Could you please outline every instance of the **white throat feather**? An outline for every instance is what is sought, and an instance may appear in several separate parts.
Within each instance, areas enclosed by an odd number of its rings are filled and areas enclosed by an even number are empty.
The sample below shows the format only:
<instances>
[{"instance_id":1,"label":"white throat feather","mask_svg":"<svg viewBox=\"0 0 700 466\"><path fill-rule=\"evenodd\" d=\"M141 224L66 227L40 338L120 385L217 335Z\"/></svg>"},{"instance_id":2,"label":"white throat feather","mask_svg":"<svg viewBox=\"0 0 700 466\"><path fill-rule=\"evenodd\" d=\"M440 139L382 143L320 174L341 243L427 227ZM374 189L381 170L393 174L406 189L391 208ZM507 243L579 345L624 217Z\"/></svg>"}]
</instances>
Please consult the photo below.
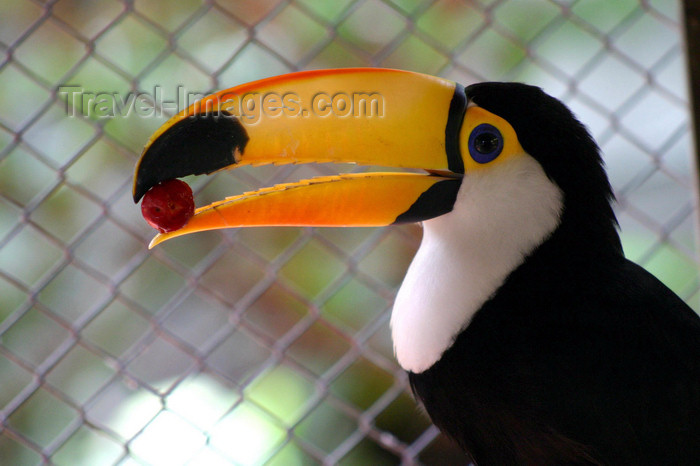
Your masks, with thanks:
<instances>
[{"instance_id":1,"label":"white throat feather","mask_svg":"<svg viewBox=\"0 0 700 466\"><path fill-rule=\"evenodd\" d=\"M472 317L534 249L547 239L559 224L563 207L563 196L559 188L547 177L539 163L527 154L521 154L489 168L465 174L453 210L449 213L425 222L422 242L409 268L396 298L391 318L392 337L398 362L406 370L416 373L423 372L435 364L469 323Z\"/></svg>"}]
</instances>

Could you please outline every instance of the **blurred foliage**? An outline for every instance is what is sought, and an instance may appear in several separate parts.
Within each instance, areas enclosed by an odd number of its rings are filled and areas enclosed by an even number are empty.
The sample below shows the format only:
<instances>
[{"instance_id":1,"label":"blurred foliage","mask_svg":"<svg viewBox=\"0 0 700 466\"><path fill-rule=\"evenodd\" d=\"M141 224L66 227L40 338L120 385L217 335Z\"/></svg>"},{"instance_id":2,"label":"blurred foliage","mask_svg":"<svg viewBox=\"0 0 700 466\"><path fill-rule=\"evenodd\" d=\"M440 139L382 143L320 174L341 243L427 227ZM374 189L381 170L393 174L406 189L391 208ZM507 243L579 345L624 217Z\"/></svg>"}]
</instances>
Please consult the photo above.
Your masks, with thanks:
<instances>
[{"instance_id":1,"label":"blurred foliage","mask_svg":"<svg viewBox=\"0 0 700 466\"><path fill-rule=\"evenodd\" d=\"M384 231L361 229L265 229L203 234L167 243L151 253L144 248L151 233L130 197L132 167L148 136L168 118L166 114L145 118L128 109L130 105L153 105L153 93L160 92L163 101L176 99L181 87L197 94L299 69L351 66L385 66L443 75L466 84L478 80L525 80L567 100L601 143L615 188L623 199L619 211L625 250L698 308L698 276L694 250L689 133L681 130L686 119L683 59L679 42L677 1L665 0L645 2L592 0L557 3L543 0L497 2L492 0L244 1L166 1L62 0L47 4L26 0L0 2L0 45L6 57L0 66L0 342L0 416L11 431L0 432L0 464L177 464L192 458L191 464L310 464L316 455L336 454L338 464L398 464L396 442L413 443L431 424L416 408L393 359L387 321L391 300L421 235L415 225ZM201 205L255 187L307 176L301 167L262 167L189 180ZM463 460L453 445L441 435L422 450L418 460L431 464ZM79 86L84 95L74 100L65 86ZM391 436L369 435L364 421ZM650 78L657 89L644 94Z\"/></svg>"}]
</instances>

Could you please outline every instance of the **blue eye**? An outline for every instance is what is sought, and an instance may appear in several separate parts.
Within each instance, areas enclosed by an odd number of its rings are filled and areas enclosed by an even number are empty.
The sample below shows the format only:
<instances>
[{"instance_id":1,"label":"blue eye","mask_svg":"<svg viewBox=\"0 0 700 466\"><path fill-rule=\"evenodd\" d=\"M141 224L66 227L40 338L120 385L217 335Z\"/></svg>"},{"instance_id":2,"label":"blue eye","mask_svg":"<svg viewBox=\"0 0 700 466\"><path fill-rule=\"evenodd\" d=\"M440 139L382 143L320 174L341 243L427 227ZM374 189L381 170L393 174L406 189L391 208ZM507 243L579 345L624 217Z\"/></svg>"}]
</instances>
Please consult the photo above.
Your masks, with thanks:
<instances>
[{"instance_id":1,"label":"blue eye","mask_svg":"<svg viewBox=\"0 0 700 466\"><path fill-rule=\"evenodd\" d=\"M468 146L471 157L478 163L483 164L490 162L500 155L503 149L503 138L499 130L495 127L489 124L484 123L479 125L473 129L469 137Z\"/></svg>"}]
</instances>

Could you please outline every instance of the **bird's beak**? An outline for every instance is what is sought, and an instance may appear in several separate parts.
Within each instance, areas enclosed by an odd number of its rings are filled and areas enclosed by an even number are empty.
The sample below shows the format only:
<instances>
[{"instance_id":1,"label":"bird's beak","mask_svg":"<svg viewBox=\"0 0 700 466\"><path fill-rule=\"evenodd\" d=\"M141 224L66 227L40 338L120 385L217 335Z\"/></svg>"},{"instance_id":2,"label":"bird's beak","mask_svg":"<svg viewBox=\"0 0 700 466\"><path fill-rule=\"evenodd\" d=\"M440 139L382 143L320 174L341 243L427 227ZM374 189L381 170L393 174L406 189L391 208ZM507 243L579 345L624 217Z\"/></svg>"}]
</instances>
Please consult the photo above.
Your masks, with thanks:
<instances>
[{"instance_id":1,"label":"bird's beak","mask_svg":"<svg viewBox=\"0 0 700 466\"><path fill-rule=\"evenodd\" d=\"M206 97L167 121L149 140L136 167L133 194L136 203L154 185L169 179L249 165L326 162L423 169L425 173L362 173L323 177L277 186L235 196L197 209L194 217L182 229L155 237L150 246L177 236L205 230L249 226L377 226L425 220L449 212L454 204L464 168L460 148L460 131L467 106L463 87L447 80L405 71L360 68L300 72L244 84Z\"/></svg>"}]
</instances>

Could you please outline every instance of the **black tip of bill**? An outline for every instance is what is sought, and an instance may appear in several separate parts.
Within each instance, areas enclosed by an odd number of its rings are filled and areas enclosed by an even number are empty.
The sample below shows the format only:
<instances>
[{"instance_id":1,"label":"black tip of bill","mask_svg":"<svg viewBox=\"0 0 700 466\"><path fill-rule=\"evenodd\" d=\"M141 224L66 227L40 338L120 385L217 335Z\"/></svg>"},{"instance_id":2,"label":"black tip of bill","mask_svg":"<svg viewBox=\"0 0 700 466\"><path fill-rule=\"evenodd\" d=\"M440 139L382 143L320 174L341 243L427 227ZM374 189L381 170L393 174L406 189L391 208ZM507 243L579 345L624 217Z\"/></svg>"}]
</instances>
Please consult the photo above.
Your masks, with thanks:
<instances>
[{"instance_id":1,"label":"black tip of bill","mask_svg":"<svg viewBox=\"0 0 700 466\"><path fill-rule=\"evenodd\" d=\"M208 174L233 164L244 150L249 138L240 122L228 112L217 110L184 118L170 127L147 147L140 161L137 171L133 194L134 202L138 202L150 188L163 181L190 175Z\"/></svg>"}]
</instances>

